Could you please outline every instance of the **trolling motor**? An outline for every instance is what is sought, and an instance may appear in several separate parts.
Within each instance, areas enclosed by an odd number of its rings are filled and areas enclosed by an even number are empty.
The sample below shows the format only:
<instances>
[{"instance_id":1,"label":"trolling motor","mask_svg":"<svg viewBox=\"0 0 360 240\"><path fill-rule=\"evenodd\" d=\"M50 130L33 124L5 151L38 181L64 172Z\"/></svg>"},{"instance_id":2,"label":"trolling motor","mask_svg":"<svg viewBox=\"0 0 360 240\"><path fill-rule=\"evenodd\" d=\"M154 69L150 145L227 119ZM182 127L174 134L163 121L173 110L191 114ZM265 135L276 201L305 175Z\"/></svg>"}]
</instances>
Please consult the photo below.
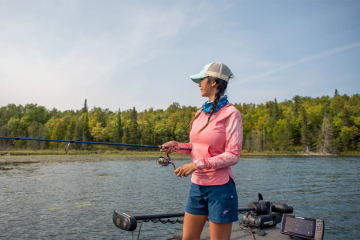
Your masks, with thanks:
<instances>
[{"instance_id":1,"label":"trolling motor","mask_svg":"<svg viewBox=\"0 0 360 240\"><path fill-rule=\"evenodd\" d=\"M243 226L248 227L253 227L261 229L272 227L281 222L284 213L293 213L293 207L286 204L272 202L263 200L262 196L259 192L258 197L258 201L249 202L248 207L255 209L248 212L243 216L242 221Z\"/></svg>"}]
</instances>

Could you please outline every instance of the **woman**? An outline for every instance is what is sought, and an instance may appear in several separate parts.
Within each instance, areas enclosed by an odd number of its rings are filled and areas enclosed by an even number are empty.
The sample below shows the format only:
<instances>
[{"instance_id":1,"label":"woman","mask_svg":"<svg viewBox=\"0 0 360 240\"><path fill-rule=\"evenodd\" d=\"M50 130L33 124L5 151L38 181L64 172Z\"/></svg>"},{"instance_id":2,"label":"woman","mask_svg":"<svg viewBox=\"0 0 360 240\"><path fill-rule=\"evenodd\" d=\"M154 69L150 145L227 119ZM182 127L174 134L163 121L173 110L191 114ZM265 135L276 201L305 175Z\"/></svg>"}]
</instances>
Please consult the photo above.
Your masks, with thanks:
<instances>
[{"instance_id":1,"label":"woman","mask_svg":"<svg viewBox=\"0 0 360 240\"><path fill-rule=\"evenodd\" d=\"M174 152L191 154L192 163L186 164L176 169L175 174L180 177L186 177L192 174L192 184L190 190L184 218L183 233L183 240L195 239L199 239L206 220L209 218L210 235L211 239L230 239L232 223L238 220L238 200L235 186L235 182L231 167L239 161L242 145L243 134L242 127L242 118L240 113L232 104L228 103L227 97L224 93L227 87L228 82L232 75L231 71L226 65L219 62L214 62L206 65L202 71L198 74L190 76L193 81L199 85L202 97L207 97L210 99L196 112L194 119L190 123L190 143L180 143L175 141L171 141L164 144L165 149L160 151L170 153ZM190 148L193 150L180 150L180 148Z\"/></svg>"}]
</instances>

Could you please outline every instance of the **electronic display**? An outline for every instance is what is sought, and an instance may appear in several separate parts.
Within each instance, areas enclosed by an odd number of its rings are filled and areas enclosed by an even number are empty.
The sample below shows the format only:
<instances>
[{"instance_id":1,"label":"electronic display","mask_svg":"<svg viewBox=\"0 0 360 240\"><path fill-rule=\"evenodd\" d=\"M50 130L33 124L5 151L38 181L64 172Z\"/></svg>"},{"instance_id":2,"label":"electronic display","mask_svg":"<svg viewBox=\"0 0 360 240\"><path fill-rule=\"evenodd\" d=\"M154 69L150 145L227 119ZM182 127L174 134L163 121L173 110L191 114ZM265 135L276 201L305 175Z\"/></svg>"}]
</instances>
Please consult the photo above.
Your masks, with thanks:
<instances>
[{"instance_id":1,"label":"electronic display","mask_svg":"<svg viewBox=\"0 0 360 240\"><path fill-rule=\"evenodd\" d=\"M324 224L323 220L304 217L297 216L286 214L284 214L281 226L281 233L284 234L301 237L304 238L317 240L318 239L323 239L324 231Z\"/></svg>"}]
</instances>

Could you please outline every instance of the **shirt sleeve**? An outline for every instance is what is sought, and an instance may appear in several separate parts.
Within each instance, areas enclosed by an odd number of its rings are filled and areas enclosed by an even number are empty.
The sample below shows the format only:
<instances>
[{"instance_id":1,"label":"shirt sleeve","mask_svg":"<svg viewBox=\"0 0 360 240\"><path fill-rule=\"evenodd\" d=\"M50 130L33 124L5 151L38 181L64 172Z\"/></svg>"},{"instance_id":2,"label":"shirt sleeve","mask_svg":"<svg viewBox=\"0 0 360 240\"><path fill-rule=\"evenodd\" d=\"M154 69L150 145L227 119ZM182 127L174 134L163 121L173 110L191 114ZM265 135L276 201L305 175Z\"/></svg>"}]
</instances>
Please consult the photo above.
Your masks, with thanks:
<instances>
[{"instance_id":1,"label":"shirt sleeve","mask_svg":"<svg viewBox=\"0 0 360 240\"><path fill-rule=\"evenodd\" d=\"M194 161L196 169L218 169L227 167L235 165L239 161L242 148L243 136L243 124L241 115L239 111L234 111L230 116L226 122L226 135L225 152L213 157L203 159L199 159Z\"/></svg>"}]
</instances>

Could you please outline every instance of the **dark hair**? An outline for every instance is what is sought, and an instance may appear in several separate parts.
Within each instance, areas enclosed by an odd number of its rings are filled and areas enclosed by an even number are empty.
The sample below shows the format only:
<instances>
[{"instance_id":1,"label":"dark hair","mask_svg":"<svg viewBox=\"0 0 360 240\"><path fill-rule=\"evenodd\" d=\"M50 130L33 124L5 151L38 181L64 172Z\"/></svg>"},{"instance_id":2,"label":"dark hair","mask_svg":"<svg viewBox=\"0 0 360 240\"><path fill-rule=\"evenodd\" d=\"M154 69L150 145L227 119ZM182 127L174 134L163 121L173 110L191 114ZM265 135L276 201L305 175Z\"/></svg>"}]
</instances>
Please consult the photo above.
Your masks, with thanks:
<instances>
[{"instance_id":1,"label":"dark hair","mask_svg":"<svg viewBox=\"0 0 360 240\"><path fill-rule=\"evenodd\" d=\"M217 85L214 102L209 115L207 123L196 133L199 133L208 126L210 119L214 112L215 112L216 108L221 96L224 94L228 84L229 83L219 78L212 77L208 77L208 84L210 84L215 81ZM202 111L200 111L200 113L195 116L189 124L190 131L191 131L194 120L200 115ZM232 76L229 77L232 78Z\"/></svg>"}]
</instances>

